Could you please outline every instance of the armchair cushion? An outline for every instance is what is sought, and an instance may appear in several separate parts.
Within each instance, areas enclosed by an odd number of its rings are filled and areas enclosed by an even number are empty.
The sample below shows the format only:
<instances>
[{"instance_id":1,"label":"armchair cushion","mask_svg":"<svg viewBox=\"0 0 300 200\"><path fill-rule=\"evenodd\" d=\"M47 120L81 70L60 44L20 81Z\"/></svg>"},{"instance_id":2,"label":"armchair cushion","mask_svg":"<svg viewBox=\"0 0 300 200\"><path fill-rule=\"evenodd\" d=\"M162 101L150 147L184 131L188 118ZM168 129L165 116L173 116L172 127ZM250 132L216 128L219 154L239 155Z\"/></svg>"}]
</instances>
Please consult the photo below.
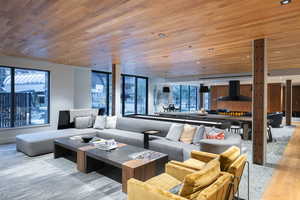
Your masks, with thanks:
<instances>
[{"instance_id":1,"label":"armchair cushion","mask_svg":"<svg viewBox=\"0 0 300 200\"><path fill-rule=\"evenodd\" d=\"M146 181L147 184L153 185L157 187L162 189L163 190L167 190L167 191L176 186L182 183L182 182L178 180L172 176L166 173L163 173L163 174L156 176Z\"/></svg>"},{"instance_id":2,"label":"armchair cushion","mask_svg":"<svg viewBox=\"0 0 300 200\"><path fill-rule=\"evenodd\" d=\"M188 166L182 165L181 166L182 162L174 161L170 161L170 162L166 164L166 173L174 177L178 180L182 182L186 176L195 172L196 170L186 167Z\"/></svg>"},{"instance_id":3,"label":"armchair cushion","mask_svg":"<svg viewBox=\"0 0 300 200\"><path fill-rule=\"evenodd\" d=\"M148 200L187 200L187 199L171 193L160 188L154 185L151 185L145 182L142 182L135 179L130 179L128 182L128 191L127 189L128 195L128 200L140 200L145 198Z\"/></svg>"},{"instance_id":4,"label":"armchair cushion","mask_svg":"<svg viewBox=\"0 0 300 200\"><path fill-rule=\"evenodd\" d=\"M231 174L225 172L221 172L220 175L216 181L212 184L206 188L201 191L197 196L197 200L209 200L226 199L230 199L232 198L228 198L230 193L231 182L233 177L232 176Z\"/></svg>"},{"instance_id":5,"label":"armchair cushion","mask_svg":"<svg viewBox=\"0 0 300 200\"><path fill-rule=\"evenodd\" d=\"M211 153L199 151L192 151L191 154L191 158L193 158L199 160L203 162L207 162L206 163L214 159L219 157L219 155Z\"/></svg>"},{"instance_id":6,"label":"armchair cushion","mask_svg":"<svg viewBox=\"0 0 300 200\"><path fill-rule=\"evenodd\" d=\"M238 147L234 146L231 147L224 152L220 154L220 158L221 168L222 171L227 171L229 167L240 155L240 149Z\"/></svg>"},{"instance_id":7,"label":"armchair cushion","mask_svg":"<svg viewBox=\"0 0 300 200\"><path fill-rule=\"evenodd\" d=\"M218 177L220 173L220 163L217 159L208 163L202 170L195 172L192 174L186 176L184 180L183 185L181 189L179 194L183 197L187 197L196 192L197 192L207 186L214 182Z\"/></svg>"},{"instance_id":8,"label":"armchair cushion","mask_svg":"<svg viewBox=\"0 0 300 200\"><path fill-rule=\"evenodd\" d=\"M188 166L188 167L196 170L200 170L204 168L206 164L205 162L192 158L190 159L189 159L183 162L184 165Z\"/></svg>"}]
</instances>

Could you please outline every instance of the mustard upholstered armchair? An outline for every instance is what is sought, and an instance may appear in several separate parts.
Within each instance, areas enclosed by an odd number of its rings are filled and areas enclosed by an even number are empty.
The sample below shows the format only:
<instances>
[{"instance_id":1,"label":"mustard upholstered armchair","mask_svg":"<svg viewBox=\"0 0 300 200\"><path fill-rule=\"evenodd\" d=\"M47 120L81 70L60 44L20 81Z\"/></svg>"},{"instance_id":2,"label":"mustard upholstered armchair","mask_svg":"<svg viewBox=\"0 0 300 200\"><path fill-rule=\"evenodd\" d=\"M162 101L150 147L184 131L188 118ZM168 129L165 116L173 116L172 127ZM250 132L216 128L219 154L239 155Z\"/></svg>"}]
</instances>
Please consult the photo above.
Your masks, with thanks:
<instances>
[{"instance_id":1,"label":"mustard upholstered armchair","mask_svg":"<svg viewBox=\"0 0 300 200\"><path fill-rule=\"evenodd\" d=\"M183 168L185 168L196 171L202 170L207 164L208 163L217 158L220 162L221 167L221 171L231 173L234 177L233 186L231 189L230 196L229 200L233 199L234 195L236 194L239 196L238 190L240 181L244 170L245 165L247 162L247 157L245 154L241 155L240 153L240 149L237 147L233 146L224 152L220 154L216 154L197 151L192 151L191 154L191 158L183 162L174 161L170 161L173 165L177 165ZM248 199L249 197L249 164L248 166Z\"/></svg>"},{"instance_id":2,"label":"mustard upholstered armchair","mask_svg":"<svg viewBox=\"0 0 300 200\"><path fill-rule=\"evenodd\" d=\"M134 179L130 179L128 182L128 200L143 200L141 199L150 200L226 200L229 198L233 179L232 175L226 172L220 172L220 164L218 160L214 160L205 166L202 171L197 171L189 169L169 163L166 166L166 173L159 175L148 180L144 182ZM172 191L174 188L178 188L176 192ZM183 178L183 181L178 180Z\"/></svg>"}]
</instances>

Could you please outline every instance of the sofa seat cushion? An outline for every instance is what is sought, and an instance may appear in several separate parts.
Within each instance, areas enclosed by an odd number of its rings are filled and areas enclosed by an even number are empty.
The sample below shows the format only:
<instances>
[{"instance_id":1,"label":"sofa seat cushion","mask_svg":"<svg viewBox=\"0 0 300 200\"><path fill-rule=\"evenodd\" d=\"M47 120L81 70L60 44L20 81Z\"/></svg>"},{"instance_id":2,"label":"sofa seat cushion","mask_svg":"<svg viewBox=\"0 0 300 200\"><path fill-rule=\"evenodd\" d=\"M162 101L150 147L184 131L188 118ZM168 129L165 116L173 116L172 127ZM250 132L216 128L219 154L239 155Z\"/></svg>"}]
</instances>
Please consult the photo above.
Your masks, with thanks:
<instances>
[{"instance_id":1,"label":"sofa seat cushion","mask_svg":"<svg viewBox=\"0 0 300 200\"><path fill-rule=\"evenodd\" d=\"M167 191L176 186L182 183L182 182L178 180L172 176L166 173L163 173L163 174L156 176L146 181L146 183L157 187L164 190L168 190Z\"/></svg>"},{"instance_id":2,"label":"sofa seat cushion","mask_svg":"<svg viewBox=\"0 0 300 200\"><path fill-rule=\"evenodd\" d=\"M149 149L155 151L163 153L168 154L169 158L167 159L172 160L183 161L183 149L180 143L180 142L171 141L165 138L156 137L152 137L149 142Z\"/></svg>"},{"instance_id":3,"label":"sofa seat cushion","mask_svg":"<svg viewBox=\"0 0 300 200\"><path fill-rule=\"evenodd\" d=\"M119 142L135 146L142 147L143 147L144 135L140 133L129 131L122 130L118 129L106 129L102 130L98 130L97 136L104 139L114 139Z\"/></svg>"},{"instance_id":4,"label":"sofa seat cushion","mask_svg":"<svg viewBox=\"0 0 300 200\"><path fill-rule=\"evenodd\" d=\"M185 165L189 166L194 169L199 170L203 169L205 167L206 163L198 160L196 159L191 158L185 161L184 162Z\"/></svg>"},{"instance_id":5,"label":"sofa seat cushion","mask_svg":"<svg viewBox=\"0 0 300 200\"><path fill-rule=\"evenodd\" d=\"M206 139L200 140L200 150L202 151L211 153L220 154L225 151L232 146L236 146L240 148L241 148L241 144L242 140L240 135L236 134L225 134L225 139L223 140L210 139Z\"/></svg>"},{"instance_id":6,"label":"sofa seat cushion","mask_svg":"<svg viewBox=\"0 0 300 200\"><path fill-rule=\"evenodd\" d=\"M54 148L53 141L58 138L72 136L77 135L92 134L96 134L96 131L93 129L66 129L62 130L56 130L46 131L28 134L17 135L16 138L16 144L17 150L22 152L30 156L35 156L50 153L54 151Z\"/></svg>"}]
</instances>

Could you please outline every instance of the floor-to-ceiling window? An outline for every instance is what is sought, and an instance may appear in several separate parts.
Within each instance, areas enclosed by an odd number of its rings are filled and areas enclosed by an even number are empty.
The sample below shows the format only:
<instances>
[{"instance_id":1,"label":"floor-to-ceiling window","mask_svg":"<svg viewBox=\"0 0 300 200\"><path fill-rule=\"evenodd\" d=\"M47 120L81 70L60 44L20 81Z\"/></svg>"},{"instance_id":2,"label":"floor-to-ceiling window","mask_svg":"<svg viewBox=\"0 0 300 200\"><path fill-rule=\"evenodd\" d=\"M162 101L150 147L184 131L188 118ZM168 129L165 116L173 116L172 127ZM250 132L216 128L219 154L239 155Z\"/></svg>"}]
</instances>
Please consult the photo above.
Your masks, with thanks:
<instances>
[{"instance_id":1,"label":"floor-to-ceiling window","mask_svg":"<svg viewBox=\"0 0 300 200\"><path fill-rule=\"evenodd\" d=\"M92 87L91 91L92 101L92 107L94 108L105 109L105 113L108 115L109 115L111 107L111 100L110 102L111 93L109 92L111 88L111 81L109 77L110 73L100 72L93 71L92 74Z\"/></svg>"},{"instance_id":2,"label":"floor-to-ceiling window","mask_svg":"<svg viewBox=\"0 0 300 200\"><path fill-rule=\"evenodd\" d=\"M121 105L120 105L123 115L138 114L147 114L148 110L147 111L148 99L148 78L130 75L122 75L121 78ZM92 71L92 106L94 108L104 108L106 111L107 116L112 113L112 76L110 72L106 72Z\"/></svg>"},{"instance_id":3,"label":"floor-to-ceiling window","mask_svg":"<svg viewBox=\"0 0 300 200\"><path fill-rule=\"evenodd\" d=\"M148 112L147 108L148 102L148 79L144 77L141 77L129 75L122 75L122 111L123 115L138 114L147 114Z\"/></svg>"},{"instance_id":4,"label":"floor-to-ceiling window","mask_svg":"<svg viewBox=\"0 0 300 200\"><path fill-rule=\"evenodd\" d=\"M147 83L147 79L143 78L137 78L137 114L146 114L147 112L147 98L148 92Z\"/></svg>"},{"instance_id":5,"label":"floor-to-ceiling window","mask_svg":"<svg viewBox=\"0 0 300 200\"><path fill-rule=\"evenodd\" d=\"M18 127L32 125L40 125L49 123L49 72L40 70L0 67L0 117L0 128Z\"/></svg>"},{"instance_id":6,"label":"floor-to-ceiling window","mask_svg":"<svg viewBox=\"0 0 300 200\"><path fill-rule=\"evenodd\" d=\"M194 111L198 110L198 91L199 91L198 87L194 86L189 86L189 94L190 98L188 99L190 99L189 104L189 109L190 111Z\"/></svg>"},{"instance_id":7,"label":"floor-to-ceiling window","mask_svg":"<svg viewBox=\"0 0 300 200\"><path fill-rule=\"evenodd\" d=\"M181 112L185 112L189 111L189 102L190 98L189 91L189 86L185 85L182 85L181 88Z\"/></svg>"},{"instance_id":8,"label":"floor-to-ceiling window","mask_svg":"<svg viewBox=\"0 0 300 200\"><path fill-rule=\"evenodd\" d=\"M175 106L177 108L182 112L194 111L198 110L198 89L200 89L196 86L184 85L172 85L171 88L172 102Z\"/></svg>"},{"instance_id":9,"label":"floor-to-ceiling window","mask_svg":"<svg viewBox=\"0 0 300 200\"><path fill-rule=\"evenodd\" d=\"M11 127L11 88L11 70L10 68L0 67L0 128L7 128Z\"/></svg>"},{"instance_id":10,"label":"floor-to-ceiling window","mask_svg":"<svg viewBox=\"0 0 300 200\"><path fill-rule=\"evenodd\" d=\"M136 81L135 77L129 76L123 76L123 88L124 86L123 93L123 114L126 115L135 114L135 108L136 102L135 98L136 94L136 86L135 81Z\"/></svg>"},{"instance_id":11,"label":"floor-to-ceiling window","mask_svg":"<svg viewBox=\"0 0 300 200\"><path fill-rule=\"evenodd\" d=\"M172 98L172 102L175 106L176 108L180 108L181 104L181 86L179 85L172 85L171 92Z\"/></svg>"}]
</instances>

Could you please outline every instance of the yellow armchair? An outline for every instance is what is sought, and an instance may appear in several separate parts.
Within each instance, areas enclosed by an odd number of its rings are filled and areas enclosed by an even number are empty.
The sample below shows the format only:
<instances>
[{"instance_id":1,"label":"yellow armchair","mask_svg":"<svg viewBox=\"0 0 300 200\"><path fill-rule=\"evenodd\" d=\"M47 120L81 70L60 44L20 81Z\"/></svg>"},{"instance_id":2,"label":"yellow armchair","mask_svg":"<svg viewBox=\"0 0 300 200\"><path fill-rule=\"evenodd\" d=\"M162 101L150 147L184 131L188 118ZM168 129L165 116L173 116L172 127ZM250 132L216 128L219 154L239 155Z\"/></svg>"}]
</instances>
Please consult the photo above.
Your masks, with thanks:
<instances>
[{"instance_id":1,"label":"yellow armchair","mask_svg":"<svg viewBox=\"0 0 300 200\"><path fill-rule=\"evenodd\" d=\"M173 161L169 161L172 162L172 163L185 168L196 171L202 170L204 166L205 166L210 162L215 159L218 159L220 162L222 171L227 172L233 175L234 179L233 183L233 187L231 189L230 195L229 199L231 200L235 194L237 194L239 186L240 181L244 170L245 165L247 162L247 158L246 154L240 155L240 149L237 147L233 146L221 154L220 155L211 153L196 151L192 151L191 154L191 158L183 162ZM249 170L248 172L248 195L249 193Z\"/></svg>"},{"instance_id":2,"label":"yellow armchair","mask_svg":"<svg viewBox=\"0 0 300 200\"><path fill-rule=\"evenodd\" d=\"M211 162L200 171L193 170L179 166L171 162L166 165L166 173L159 175L148 180L144 182L134 179L130 179L128 182L128 200L140 200L144 199L151 200L227 200L230 195L231 188L233 177L231 174L224 172L220 172L220 164L218 160L213 160L215 161ZM179 191L175 194L171 193L170 190L175 187L180 187Z\"/></svg>"}]
</instances>

